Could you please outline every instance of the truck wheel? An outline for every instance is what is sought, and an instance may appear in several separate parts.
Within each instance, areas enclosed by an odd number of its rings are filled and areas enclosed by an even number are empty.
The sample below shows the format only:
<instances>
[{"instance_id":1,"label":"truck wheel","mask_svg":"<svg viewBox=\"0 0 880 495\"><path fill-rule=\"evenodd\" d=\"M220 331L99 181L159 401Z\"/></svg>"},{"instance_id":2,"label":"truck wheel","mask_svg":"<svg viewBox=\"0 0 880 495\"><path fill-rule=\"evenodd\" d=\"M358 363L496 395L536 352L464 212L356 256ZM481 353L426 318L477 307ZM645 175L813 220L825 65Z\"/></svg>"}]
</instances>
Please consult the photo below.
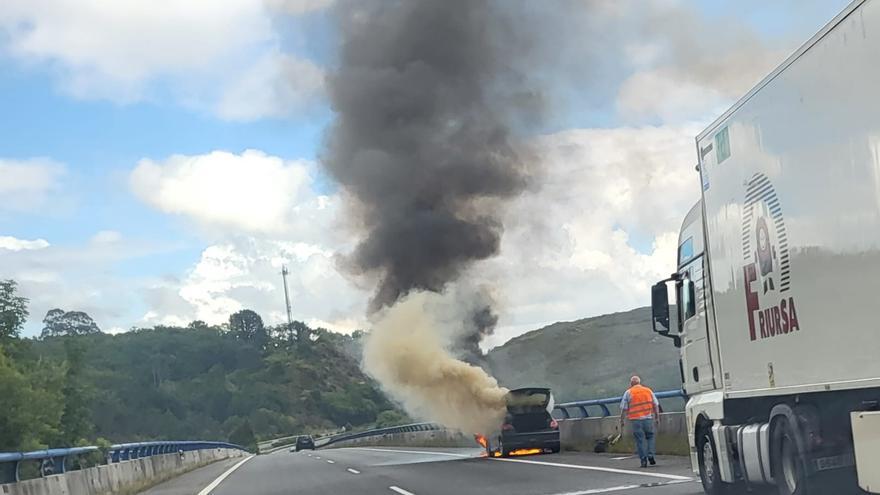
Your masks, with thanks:
<instances>
[{"instance_id":1,"label":"truck wheel","mask_svg":"<svg viewBox=\"0 0 880 495\"><path fill-rule=\"evenodd\" d=\"M789 423L789 419L785 417L778 419L772 432L771 451L771 463L773 476L780 495L808 495L810 491L807 475L806 456L799 448L795 432Z\"/></svg>"},{"instance_id":2,"label":"truck wheel","mask_svg":"<svg viewBox=\"0 0 880 495\"><path fill-rule=\"evenodd\" d=\"M700 477L705 493L709 495L723 495L729 493L729 487L721 480L716 446L710 429L705 427L698 430L697 452L698 454Z\"/></svg>"}]
</instances>

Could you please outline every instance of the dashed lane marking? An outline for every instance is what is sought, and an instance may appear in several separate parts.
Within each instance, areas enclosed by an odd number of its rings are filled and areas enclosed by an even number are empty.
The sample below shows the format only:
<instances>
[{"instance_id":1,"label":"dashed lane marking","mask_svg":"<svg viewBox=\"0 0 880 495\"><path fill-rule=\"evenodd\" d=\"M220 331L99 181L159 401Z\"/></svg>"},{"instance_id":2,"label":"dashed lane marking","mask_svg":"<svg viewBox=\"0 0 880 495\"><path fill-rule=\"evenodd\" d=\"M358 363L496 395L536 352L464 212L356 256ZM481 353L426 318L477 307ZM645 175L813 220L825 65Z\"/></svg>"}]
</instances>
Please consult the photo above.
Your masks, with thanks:
<instances>
[{"instance_id":1,"label":"dashed lane marking","mask_svg":"<svg viewBox=\"0 0 880 495\"><path fill-rule=\"evenodd\" d=\"M586 465L568 464L520 459L496 458L488 458L492 461L513 462L545 466L606 472L612 473L651 477L665 479L681 481L689 481L693 478L683 476L661 473L649 470L643 471L637 471Z\"/></svg>"},{"instance_id":2,"label":"dashed lane marking","mask_svg":"<svg viewBox=\"0 0 880 495\"><path fill-rule=\"evenodd\" d=\"M415 495L413 493L403 489L396 486L389 486L389 489L401 495Z\"/></svg>"},{"instance_id":3,"label":"dashed lane marking","mask_svg":"<svg viewBox=\"0 0 880 495\"><path fill-rule=\"evenodd\" d=\"M360 471L351 468L347 468L347 471L353 474L360 474Z\"/></svg>"},{"instance_id":4,"label":"dashed lane marking","mask_svg":"<svg viewBox=\"0 0 880 495\"><path fill-rule=\"evenodd\" d=\"M332 460L327 460L327 463L332 464L333 464L336 462Z\"/></svg>"}]
</instances>

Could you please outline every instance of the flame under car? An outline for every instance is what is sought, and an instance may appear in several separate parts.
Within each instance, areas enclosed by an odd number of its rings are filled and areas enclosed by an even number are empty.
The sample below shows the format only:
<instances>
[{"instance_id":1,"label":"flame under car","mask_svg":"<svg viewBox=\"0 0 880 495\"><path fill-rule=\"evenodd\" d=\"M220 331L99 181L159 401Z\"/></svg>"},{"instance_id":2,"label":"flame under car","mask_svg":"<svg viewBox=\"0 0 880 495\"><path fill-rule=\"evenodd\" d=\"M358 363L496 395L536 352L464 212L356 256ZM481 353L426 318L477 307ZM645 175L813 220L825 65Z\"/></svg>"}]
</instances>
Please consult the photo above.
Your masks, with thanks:
<instances>
[{"instance_id":1,"label":"flame under car","mask_svg":"<svg viewBox=\"0 0 880 495\"><path fill-rule=\"evenodd\" d=\"M557 453L561 448L558 424L551 416L555 400L549 388L520 388L509 392L505 398L507 403L507 412L499 433L484 440L488 456L503 457L544 453L548 452Z\"/></svg>"}]
</instances>

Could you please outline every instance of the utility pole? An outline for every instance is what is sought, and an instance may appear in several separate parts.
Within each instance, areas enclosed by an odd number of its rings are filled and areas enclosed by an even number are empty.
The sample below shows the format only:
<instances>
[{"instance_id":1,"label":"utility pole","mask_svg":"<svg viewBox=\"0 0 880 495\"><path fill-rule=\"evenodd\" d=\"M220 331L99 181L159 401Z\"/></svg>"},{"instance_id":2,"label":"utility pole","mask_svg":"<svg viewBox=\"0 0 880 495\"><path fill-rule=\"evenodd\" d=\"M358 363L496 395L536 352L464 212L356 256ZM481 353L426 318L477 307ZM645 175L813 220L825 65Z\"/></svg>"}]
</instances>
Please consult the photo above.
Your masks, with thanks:
<instances>
[{"instance_id":1,"label":"utility pole","mask_svg":"<svg viewBox=\"0 0 880 495\"><path fill-rule=\"evenodd\" d=\"M287 280L287 276L289 273L285 265L282 265L282 274L284 290L286 309L288 324L288 336L291 342L293 341L292 328L292 313L289 295Z\"/></svg>"}]
</instances>

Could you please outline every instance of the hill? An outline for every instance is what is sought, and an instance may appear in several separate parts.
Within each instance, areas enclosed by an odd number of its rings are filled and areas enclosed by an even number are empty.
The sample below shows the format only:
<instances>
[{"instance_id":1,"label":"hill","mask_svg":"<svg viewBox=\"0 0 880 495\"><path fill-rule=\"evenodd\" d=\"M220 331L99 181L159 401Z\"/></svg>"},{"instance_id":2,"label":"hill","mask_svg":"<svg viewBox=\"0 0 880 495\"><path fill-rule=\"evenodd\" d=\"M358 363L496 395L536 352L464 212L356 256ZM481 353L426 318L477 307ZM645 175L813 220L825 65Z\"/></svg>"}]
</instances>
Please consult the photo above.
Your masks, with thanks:
<instances>
[{"instance_id":1,"label":"hill","mask_svg":"<svg viewBox=\"0 0 880 495\"><path fill-rule=\"evenodd\" d=\"M677 350L669 339L654 335L651 331L651 308L639 308L630 311L567 322L561 322L521 335L490 351L486 358L490 369L501 384L510 388L529 386L551 386L558 402L617 396L628 387L628 379L633 374L639 374L647 385L658 391L676 389L681 387Z\"/></svg>"},{"instance_id":2,"label":"hill","mask_svg":"<svg viewBox=\"0 0 880 495\"><path fill-rule=\"evenodd\" d=\"M50 411L49 417L38 420L46 427L27 435L0 436L0 450L91 443L100 437L113 442L159 439L262 439L304 432L312 432L392 421L403 417L359 367L359 363L344 350L350 337L320 329L310 330L311 339L306 345L273 338L262 343L243 340L222 327L202 327L137 329L120 335L93 334L0 342L0 390L7 390L25 406L36 398L45 401L39 410ZM18 424L13 411L0 412L0 426Z\"/></svg>"}]
</instances>

